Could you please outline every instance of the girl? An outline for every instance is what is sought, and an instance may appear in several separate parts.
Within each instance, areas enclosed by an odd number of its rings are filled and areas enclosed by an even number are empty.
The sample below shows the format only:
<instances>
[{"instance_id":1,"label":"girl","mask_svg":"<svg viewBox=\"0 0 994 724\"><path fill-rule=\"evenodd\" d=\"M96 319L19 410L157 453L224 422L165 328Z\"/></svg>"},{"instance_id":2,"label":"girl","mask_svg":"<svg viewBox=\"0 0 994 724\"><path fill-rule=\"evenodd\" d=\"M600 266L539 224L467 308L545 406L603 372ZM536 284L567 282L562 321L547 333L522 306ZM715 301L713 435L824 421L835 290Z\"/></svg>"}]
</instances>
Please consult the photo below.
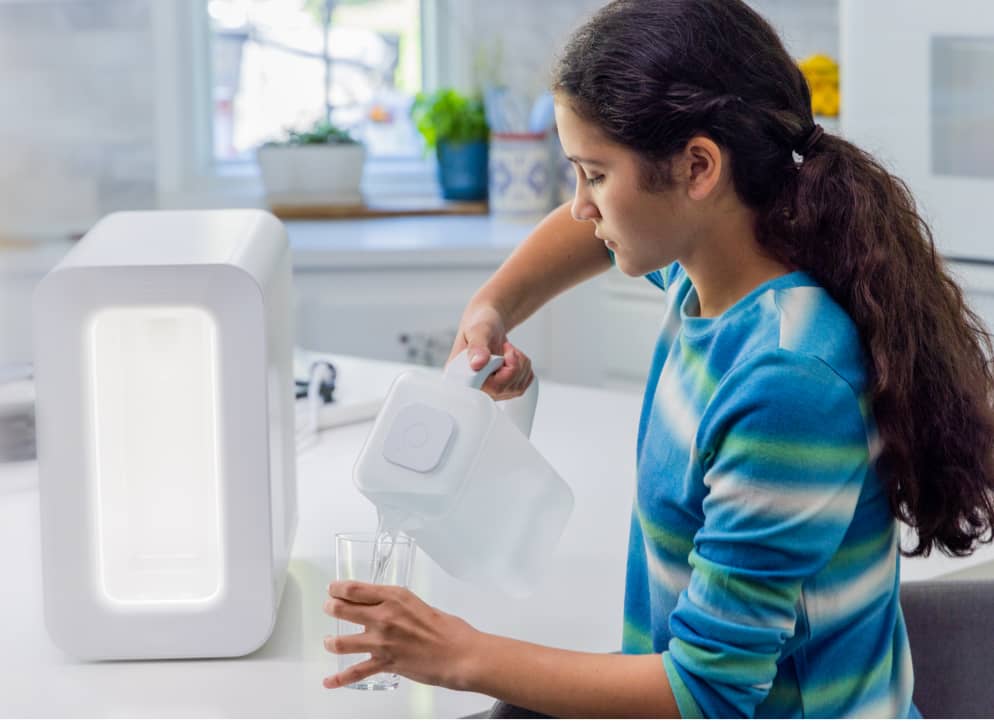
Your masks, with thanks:
<instances>
[{"instance_id":1,"label":"girl","mask_svg":"<svg viewBox=\"0 0 994 724\"><path fill-rule=\"evenodd\" d=\"M328 614L366 625L366 633L325 641L335 653L370 652L373 658L324 681L333 688L385 669L426 683L481 692L553 716L914 716L912 661L899 602L899 520L917 531L910 555L926 554L935 548L959 556L991 538L994 426L990 339L945 270L907 188L867 154L814 124L806 82L771 27L741 0L615 0L574 34L555 73L556 116L561 142L578 175L574 202L550 215L469 302L453 354L469 346L478 370L492 351L508 359L485 387L496 399L520 394L531 379L530 361L507 341L506 333L556 294L616 264L625 275L644 275L663 292L666 316L647 383L638 439L638 477L630 533L622 654L590 654L551 649L480 633L467 623L431 608L406 591L349 582L331 584Z\"/></svg>"}]
</instances>

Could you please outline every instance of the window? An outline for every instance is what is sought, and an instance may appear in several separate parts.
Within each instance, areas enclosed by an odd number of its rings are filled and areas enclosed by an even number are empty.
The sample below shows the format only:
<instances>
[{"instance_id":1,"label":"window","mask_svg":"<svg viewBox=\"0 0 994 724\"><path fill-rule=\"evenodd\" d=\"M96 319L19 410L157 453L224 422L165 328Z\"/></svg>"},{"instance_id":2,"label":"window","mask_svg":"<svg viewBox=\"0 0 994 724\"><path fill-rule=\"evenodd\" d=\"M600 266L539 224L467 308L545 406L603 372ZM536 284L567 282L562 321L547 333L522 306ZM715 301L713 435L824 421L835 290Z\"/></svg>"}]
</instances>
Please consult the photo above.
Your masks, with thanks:
<instances>
[{"instance_id":1,"label":"window","mask_svg":"<svg viewBox=\"0 0 994 724\"><path fill-rule=\"evenodd\" d=\"M412 97L422 88L420 0L209 0L206 5L210 23L213 159L217 163L252 161L254 149L265 141L282 137L286 128L303 129L326 117L364 141L371 158L423 158L423 144L408 116Z\"/></svg>"},{"instance_id":2,"label":"window","mask_svg":"<svg viewBox=\"0 0 994 724\"><path fill-rule=\"evenodd\" d=\"M437 193L433 158L422 153L422 143L411 125L405 108L416 90L452 86L465 90L472 87L470 49L465 29L473 27L473 4L464 0L335 0L327 39L330 74L326 75L322 17L326 0L164 0L152 4L157 75L157 181L161 208L185 208L256 205L263 193L252 149L259 143L282 134L284 127L319 119L330 102L332 119L353 129L370 147L363 178L363 191L371 196L420 197Z\"/></svg>"}]
</instances>

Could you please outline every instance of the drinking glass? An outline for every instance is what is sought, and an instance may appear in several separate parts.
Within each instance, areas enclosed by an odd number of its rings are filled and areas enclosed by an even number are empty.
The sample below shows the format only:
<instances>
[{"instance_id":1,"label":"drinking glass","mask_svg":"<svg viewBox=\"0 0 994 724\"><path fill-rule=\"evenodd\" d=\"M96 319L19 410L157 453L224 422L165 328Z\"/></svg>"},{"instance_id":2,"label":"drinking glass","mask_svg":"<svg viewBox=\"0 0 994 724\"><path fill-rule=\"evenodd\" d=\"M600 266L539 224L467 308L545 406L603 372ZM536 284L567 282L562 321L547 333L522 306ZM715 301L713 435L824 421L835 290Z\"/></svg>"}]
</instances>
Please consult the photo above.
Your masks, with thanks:
<instances>
[{"instance_id":1,"label":"drinking glass","mask_svg":"<svg viewBox=\"0 0 994 724\"><path fill-rule=\"evenodd\" d=\"M351 580L395 586L409 587L415 548L412 538L400 533L393 534L393 542L388 536L371 533L340 533L336 535L336 581ZM346 686L353 689L370 690L391 690L397 688L400 679L397 674L383 672ZM344 636L361 633L365 630L364 626L337 618L337 636ZM364 654L343 654L338 656L338 668L340 672L355 664L368 659L370 655ZM374 563L378 565L380 576L375 576ZM379 557L375 556L379 547Z\"/></svg>"}]
</instances>

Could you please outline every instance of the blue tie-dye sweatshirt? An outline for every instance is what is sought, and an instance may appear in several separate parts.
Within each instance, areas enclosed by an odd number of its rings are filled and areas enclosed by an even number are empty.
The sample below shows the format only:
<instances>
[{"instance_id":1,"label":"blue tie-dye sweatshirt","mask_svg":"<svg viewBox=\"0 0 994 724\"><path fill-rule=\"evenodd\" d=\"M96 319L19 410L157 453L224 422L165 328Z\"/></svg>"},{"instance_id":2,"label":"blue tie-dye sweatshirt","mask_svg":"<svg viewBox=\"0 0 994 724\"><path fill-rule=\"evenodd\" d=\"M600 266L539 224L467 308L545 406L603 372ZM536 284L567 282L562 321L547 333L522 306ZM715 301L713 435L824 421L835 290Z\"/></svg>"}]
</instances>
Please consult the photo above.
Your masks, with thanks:
<instances>
[{"instance_id":1,"label":"blue tie-dye sweatshirt","mask_svg":"<svg viewBox=\"0 0 994 724\"><path fill-rule=\"evenodd\" d=\"M623 652L660 654L683 717L882 717L918 715L911 702L913 679L910 652L899 601L898 529L874 463L880 448L868 398L866 366L856 328L848 316L809 275L797 271L764 283L717 318L701 318L696 292L685 272L677 263L647 278L665 291L666 315L647 384L638 438L638 482L632 517L626 586Z\"/></svg>"}]
</instances>

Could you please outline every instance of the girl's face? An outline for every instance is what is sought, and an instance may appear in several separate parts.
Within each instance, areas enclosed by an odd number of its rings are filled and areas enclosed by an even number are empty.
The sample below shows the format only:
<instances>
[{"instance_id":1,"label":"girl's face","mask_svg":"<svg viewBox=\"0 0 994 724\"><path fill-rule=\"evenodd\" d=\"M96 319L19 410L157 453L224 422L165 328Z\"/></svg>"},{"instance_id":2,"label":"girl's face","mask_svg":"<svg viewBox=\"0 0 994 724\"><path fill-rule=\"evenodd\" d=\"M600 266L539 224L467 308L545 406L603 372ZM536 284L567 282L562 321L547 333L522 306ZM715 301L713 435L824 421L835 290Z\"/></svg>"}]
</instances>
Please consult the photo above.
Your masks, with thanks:
<instances>
[{"instance_id":1,"label":"girl's face","mask_svg":"<svg viewBox=\"0 0 994 724\"><path fill-rule=\"evenodd\" d=\"M639 276L661 268L686 255L698 224L694 220L695 215L679 182L671 189L650 192L641 188L639 158L637 153L608 139L596 126L577 115L562 98L556 98L555 112L560 140L565 154L573 164L578 179L571 213L575 219L590 221L595 225L595 233L615 255L617 267L627 275Z\"/></svg>"}]
</instances>

